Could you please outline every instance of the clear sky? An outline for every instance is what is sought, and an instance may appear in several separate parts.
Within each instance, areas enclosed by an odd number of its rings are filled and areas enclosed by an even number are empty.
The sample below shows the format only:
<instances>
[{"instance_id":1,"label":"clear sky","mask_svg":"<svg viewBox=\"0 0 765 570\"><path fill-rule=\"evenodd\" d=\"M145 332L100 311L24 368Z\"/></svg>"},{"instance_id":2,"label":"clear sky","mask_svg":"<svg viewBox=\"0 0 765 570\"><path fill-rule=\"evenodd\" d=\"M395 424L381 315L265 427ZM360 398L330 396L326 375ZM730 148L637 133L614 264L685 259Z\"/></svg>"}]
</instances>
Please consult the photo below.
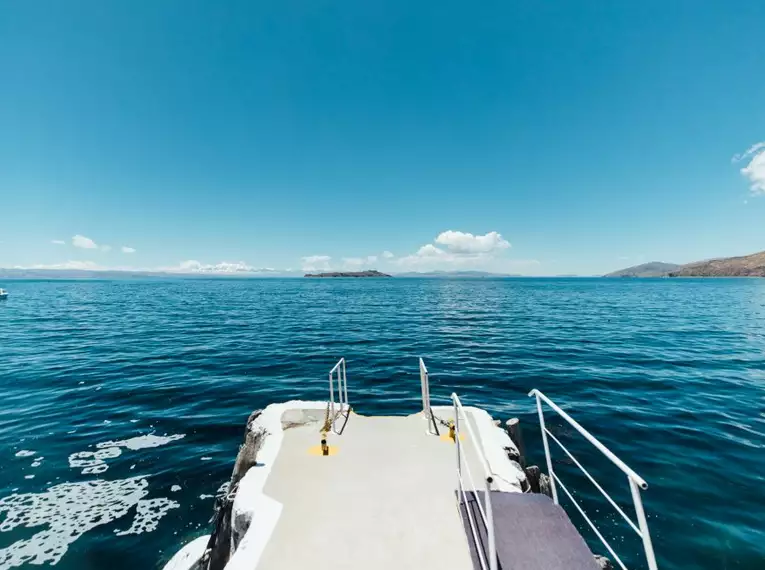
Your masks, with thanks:
<instances>
[{"instance_id":1,"label":"clear sky","mask_svg":"<svg viewBox=\"0 0 765 570\"><path fill-rule=\"evenodd\" d=\"M679 262L765 250L765 149L754 146L765 140L765 2L708 0L417 2L409 0L298 1L0 0L0 267L69 266L156 268L215 266L223 262L258 268L484 269L530 274L599 273L650 260Z\"/></svg>"}]
</instances>

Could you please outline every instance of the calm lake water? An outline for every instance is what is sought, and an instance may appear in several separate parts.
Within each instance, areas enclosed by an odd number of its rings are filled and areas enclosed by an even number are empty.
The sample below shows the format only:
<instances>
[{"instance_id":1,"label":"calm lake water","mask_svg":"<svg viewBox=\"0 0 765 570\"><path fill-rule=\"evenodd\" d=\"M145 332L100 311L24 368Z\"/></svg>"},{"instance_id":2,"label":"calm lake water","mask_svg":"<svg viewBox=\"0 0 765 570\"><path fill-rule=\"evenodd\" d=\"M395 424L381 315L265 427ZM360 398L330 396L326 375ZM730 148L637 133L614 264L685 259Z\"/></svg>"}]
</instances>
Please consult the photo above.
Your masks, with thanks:
<instances>
[{"instance_id":1,"label":"calm lake water","mask_svg":"<svg viewBox=\"0 0 765 570\"><path fill-rule=\"evenodd\" d=\"M443 404L454 389L467 404L484 406L497 418L521 417L532 460L545 464L529 390L537 387L553 398L648 481L645 503L661 569L763 569L765 560L765 280L492 279L476 280L234 280L6 282L11 295L0 307L0 569L49 563L66 570L159 568L185 541L208 532L214 493L229 476L249 411L291 398L326 399L326 372L341 355L347 357L350 402L363 413L405 414L417 411L419 395L417 357L424 357L431 372L433 399ZM614 542L619 554L640 569L640 544L589 482L560 457L555 466ZM632 508L625 477L578 435L552 421L552 429L620 502ZM569 508L571 519L582 525L575 509Z\"/></svg>"}]
</instances>

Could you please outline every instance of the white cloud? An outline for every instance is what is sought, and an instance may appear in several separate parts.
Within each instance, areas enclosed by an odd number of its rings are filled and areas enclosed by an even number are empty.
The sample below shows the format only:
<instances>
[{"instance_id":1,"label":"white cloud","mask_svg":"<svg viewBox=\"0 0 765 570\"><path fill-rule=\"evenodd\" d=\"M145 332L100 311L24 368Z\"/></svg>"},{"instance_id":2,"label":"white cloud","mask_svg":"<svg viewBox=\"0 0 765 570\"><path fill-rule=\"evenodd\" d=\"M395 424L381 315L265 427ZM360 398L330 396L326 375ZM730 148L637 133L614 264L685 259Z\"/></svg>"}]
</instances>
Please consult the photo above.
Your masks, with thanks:
<instances>
[{"instance_id":1,"label":"white cloud","mask_svg":"<svg viewBox=\"0 0 765 570\"><path fill-rule=\"evenodd\" d=\"M62 240L51 240L52 245L53 244L60 245L65 245L66 242Z\"/></svg>"},{"instance_id":2,"label":"white cloud","mask_svg":"<svg viewBox=\"0 0 765 570\"><path fill-rule=\"evenodd\" d=\"M750 159L748 164L740 170L741 174L749 180L751 193L754 195L765 195L765 142L760 142L750 147L745 153L733 157L733 162L738 162L746 159Z\"/></svg>"},{"instance_id":3,"label":"white cloud","mask_svg":"<svg viewBox=\"0 0 765 570\"><path fill-rule=\"evenodd\" d=\"M105 269L91 261L76 261L72 260L58 264L40 264L28 266L16 266L15 269L41 269L64 270L96 270Z\"/></svg>"},{"instance_id":4,"label":"white cloud","mask_svg":"<svg viewBox=\"0 0 765 570\"><path fill-rule=\"evenodd\" d=\"M172 271L184 273L204 273L221 274L244 273L253 273L267 271L265 270L256 268L243 262L222 262L215 264L205 264L195 260L187 260L179 264L179 266L172 268L166 268L167 271Z\"/></svg>"},{"instance_id":5,"label":"white cloud","mask_svg":"<svg viewBox=\"0 0 765 570\"><path fill-rule=\"evenodd\" d=\"M87 237L78 234L72 237L72 245L79 248L88 249L97 249L98 245L91 239Z\"/></svg>"},{"instance_id":6,"label":"white cloud","mask_svg":"<svg viewBox=\"0 0 765 570\"><path fill-rule=\"evenodd\" d=\"M760 142L753 145L743 153L734 155L731 160L732 164L738 162L744 159L765 148L765 140L764 142Z\"/></svg>"},{"instance_id":7,"label":"white cloud","mask_svg":"<svg viewBox=\"0 0 765 570\"><path fill-rule=\"evenodd\" d=\"M331 256L321 255L314 255L312 256L308 256L301 258L304 263L319 263L328 262L331 260Z\"/></svg>"},{"instance_id":8,"label":"white cloud","mask_svg":"<svg viewBox=\"0 0 765 570\"><path fill-rule=\"evenodd\" d=\"M401 266L425 270L444 269L486 268L497 266L497 262L502 252L510 247L510 243L503 238L498 232L493 231L483 235L475 235L464 232L449 230L439 234L433 241L443 247L432 244L426 244L419 248L416 253L397 259L396 263Z\"/></svg>"},{"instance_id":9,"label":"white cloud","mask_svg":"<svg viewBox=\"0 0 765 570\"><path fill-rule=\"evenodd\" d=\"M357 257L343 258L343 264L347 267L358 268L366 265L368 266L377 262L378 258L379 257L372 255L365 257Z\"/></svg>"},{"instance_id":10,"label":"white cloud","mask_svg":"<svg viewBox=\"0 0 765 570\"><path fill-rule=\"evenodd\" d=\"M474 235L470 233L448 230L438 235L435 242L448 248L451 252L464 254L477 253L488 253L509 248L510 244L497 232L493 231L483 235Z\"/></svg>"},{"instance_id":11,"label":"white cloud","mask_svg":"<svg viewBox=\"0 0 765 570\"><path fill-rule=\"evenodd\" d=\"M419 249L415 255L418 257L442 257L447 254L445 251L431 244L427 244L419 248Z\"/></svg>"},{"instance_id":12,"label":"white cloud","mask_svg":"<svg viewBox=\"0 0 765 570\"><path fill-rule=\"evenodd\" d=\"M301 268L305 271L326 270L330 269L331 256L323 255L314 255L310 256L301 257L302 264Z\"/></svg>"},{"instance_id":13,"label":"white cloud","mask_svg":"<svg viewBox=\"0 0 765 570\"><path fill-rule=\"evenodd\" d=\"M390 259L396 256L391 252L386 250L382 253L382 257L386 259Z\"/></svg>"},{"instance_id":14,"label":"white cloud","mask_svg":"<svg viewBox=\"0 0 765 570\"><path fill-rule=\"evenodd\" d=\"M126 246L122 246L121 248L121 252L130 254L131 253L135 253L136 251L136 249L131 247Z\"/></svg>"}]
</instances>

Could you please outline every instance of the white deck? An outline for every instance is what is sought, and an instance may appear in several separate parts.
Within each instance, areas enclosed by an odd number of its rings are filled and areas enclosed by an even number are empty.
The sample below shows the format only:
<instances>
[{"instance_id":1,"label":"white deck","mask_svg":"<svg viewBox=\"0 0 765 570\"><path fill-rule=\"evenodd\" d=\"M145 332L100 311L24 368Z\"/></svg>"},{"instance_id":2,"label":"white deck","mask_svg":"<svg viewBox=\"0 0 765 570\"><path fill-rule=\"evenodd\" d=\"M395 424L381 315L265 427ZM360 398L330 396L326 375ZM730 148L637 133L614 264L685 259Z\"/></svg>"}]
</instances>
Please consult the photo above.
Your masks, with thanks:
<instances>
[{"instance_id":1,"label":"white deck","mask_svg":"<svg viewBox=\"0 0 765 570\"><path fill-rule=\"evenodd\" d=\"M308 450L320 443L319 422L285 430L281 450L263 490L264 494L283 504L282 513L257 567L261 570L309 569L316 570L359 569L420 569L425 567L461 570L472 570L473 566L456 502L456 453L454 443L427 433L427 423L423 414L401 417L366 417L352 414L342 435L331 434L329 442L338 452L330 457L313 455ZM482 481L482 472L467 438L463 442L475 481Z\"/></svg>"},{"instance_id":2,"label":"white deck","mask_svg":"<svg viewBox=\"0 0 765 570\"><path fill-rule=\"evenodd\" d=\"M313 570L357 568L396 570L427 567L460 570L473 570L468 543L457 506L457 469L456 446L447 436L448 428L438 425L443 437L430 434L424 413L393 417L366 417L352 413L342 435L329 433L329 443L335 452L330 456L317 455L327 402L294 401L269 405L251 426L253 430L265 429L268 434L258 456L258 466L251 468L241 482L234 502L232 521L236 535L243 536L225 570ZM504 448L515 446L507 435L482 409L466 407L462 410L469 419L494 479L494 489L520 493L520 480L526 476L507 457ZM189 570L204 551L207 537L202 537L185 545L166 565L164 570ZM461 440L465 460L478 487L483 485L484 473L471 439L465 431ZM453 406L432 408L437 417L447 421L453 418Z\"/></svg>"}]
</instances>

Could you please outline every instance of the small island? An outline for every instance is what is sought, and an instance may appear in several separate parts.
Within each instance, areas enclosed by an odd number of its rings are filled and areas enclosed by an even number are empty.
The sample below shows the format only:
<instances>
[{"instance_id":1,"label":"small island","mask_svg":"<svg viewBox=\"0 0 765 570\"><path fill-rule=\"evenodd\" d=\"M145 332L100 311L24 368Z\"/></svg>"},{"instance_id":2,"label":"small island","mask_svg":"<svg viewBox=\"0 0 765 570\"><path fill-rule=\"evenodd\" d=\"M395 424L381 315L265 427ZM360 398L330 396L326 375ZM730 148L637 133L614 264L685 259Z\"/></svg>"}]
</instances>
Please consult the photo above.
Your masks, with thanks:
<instances>
[{"instance_id":1,"label":"small island","mask_svg":"<svg viewBox=\"0 0 765 570\"><path fill-rule=\"evenodd\" d=\"M381 277L388 278L392 276L380 272L376 270L364 270L366 271L350 272L328 272L313 274L305 274L304 277L311 278L374 278Z\"/></svg>"}]
</instances>

